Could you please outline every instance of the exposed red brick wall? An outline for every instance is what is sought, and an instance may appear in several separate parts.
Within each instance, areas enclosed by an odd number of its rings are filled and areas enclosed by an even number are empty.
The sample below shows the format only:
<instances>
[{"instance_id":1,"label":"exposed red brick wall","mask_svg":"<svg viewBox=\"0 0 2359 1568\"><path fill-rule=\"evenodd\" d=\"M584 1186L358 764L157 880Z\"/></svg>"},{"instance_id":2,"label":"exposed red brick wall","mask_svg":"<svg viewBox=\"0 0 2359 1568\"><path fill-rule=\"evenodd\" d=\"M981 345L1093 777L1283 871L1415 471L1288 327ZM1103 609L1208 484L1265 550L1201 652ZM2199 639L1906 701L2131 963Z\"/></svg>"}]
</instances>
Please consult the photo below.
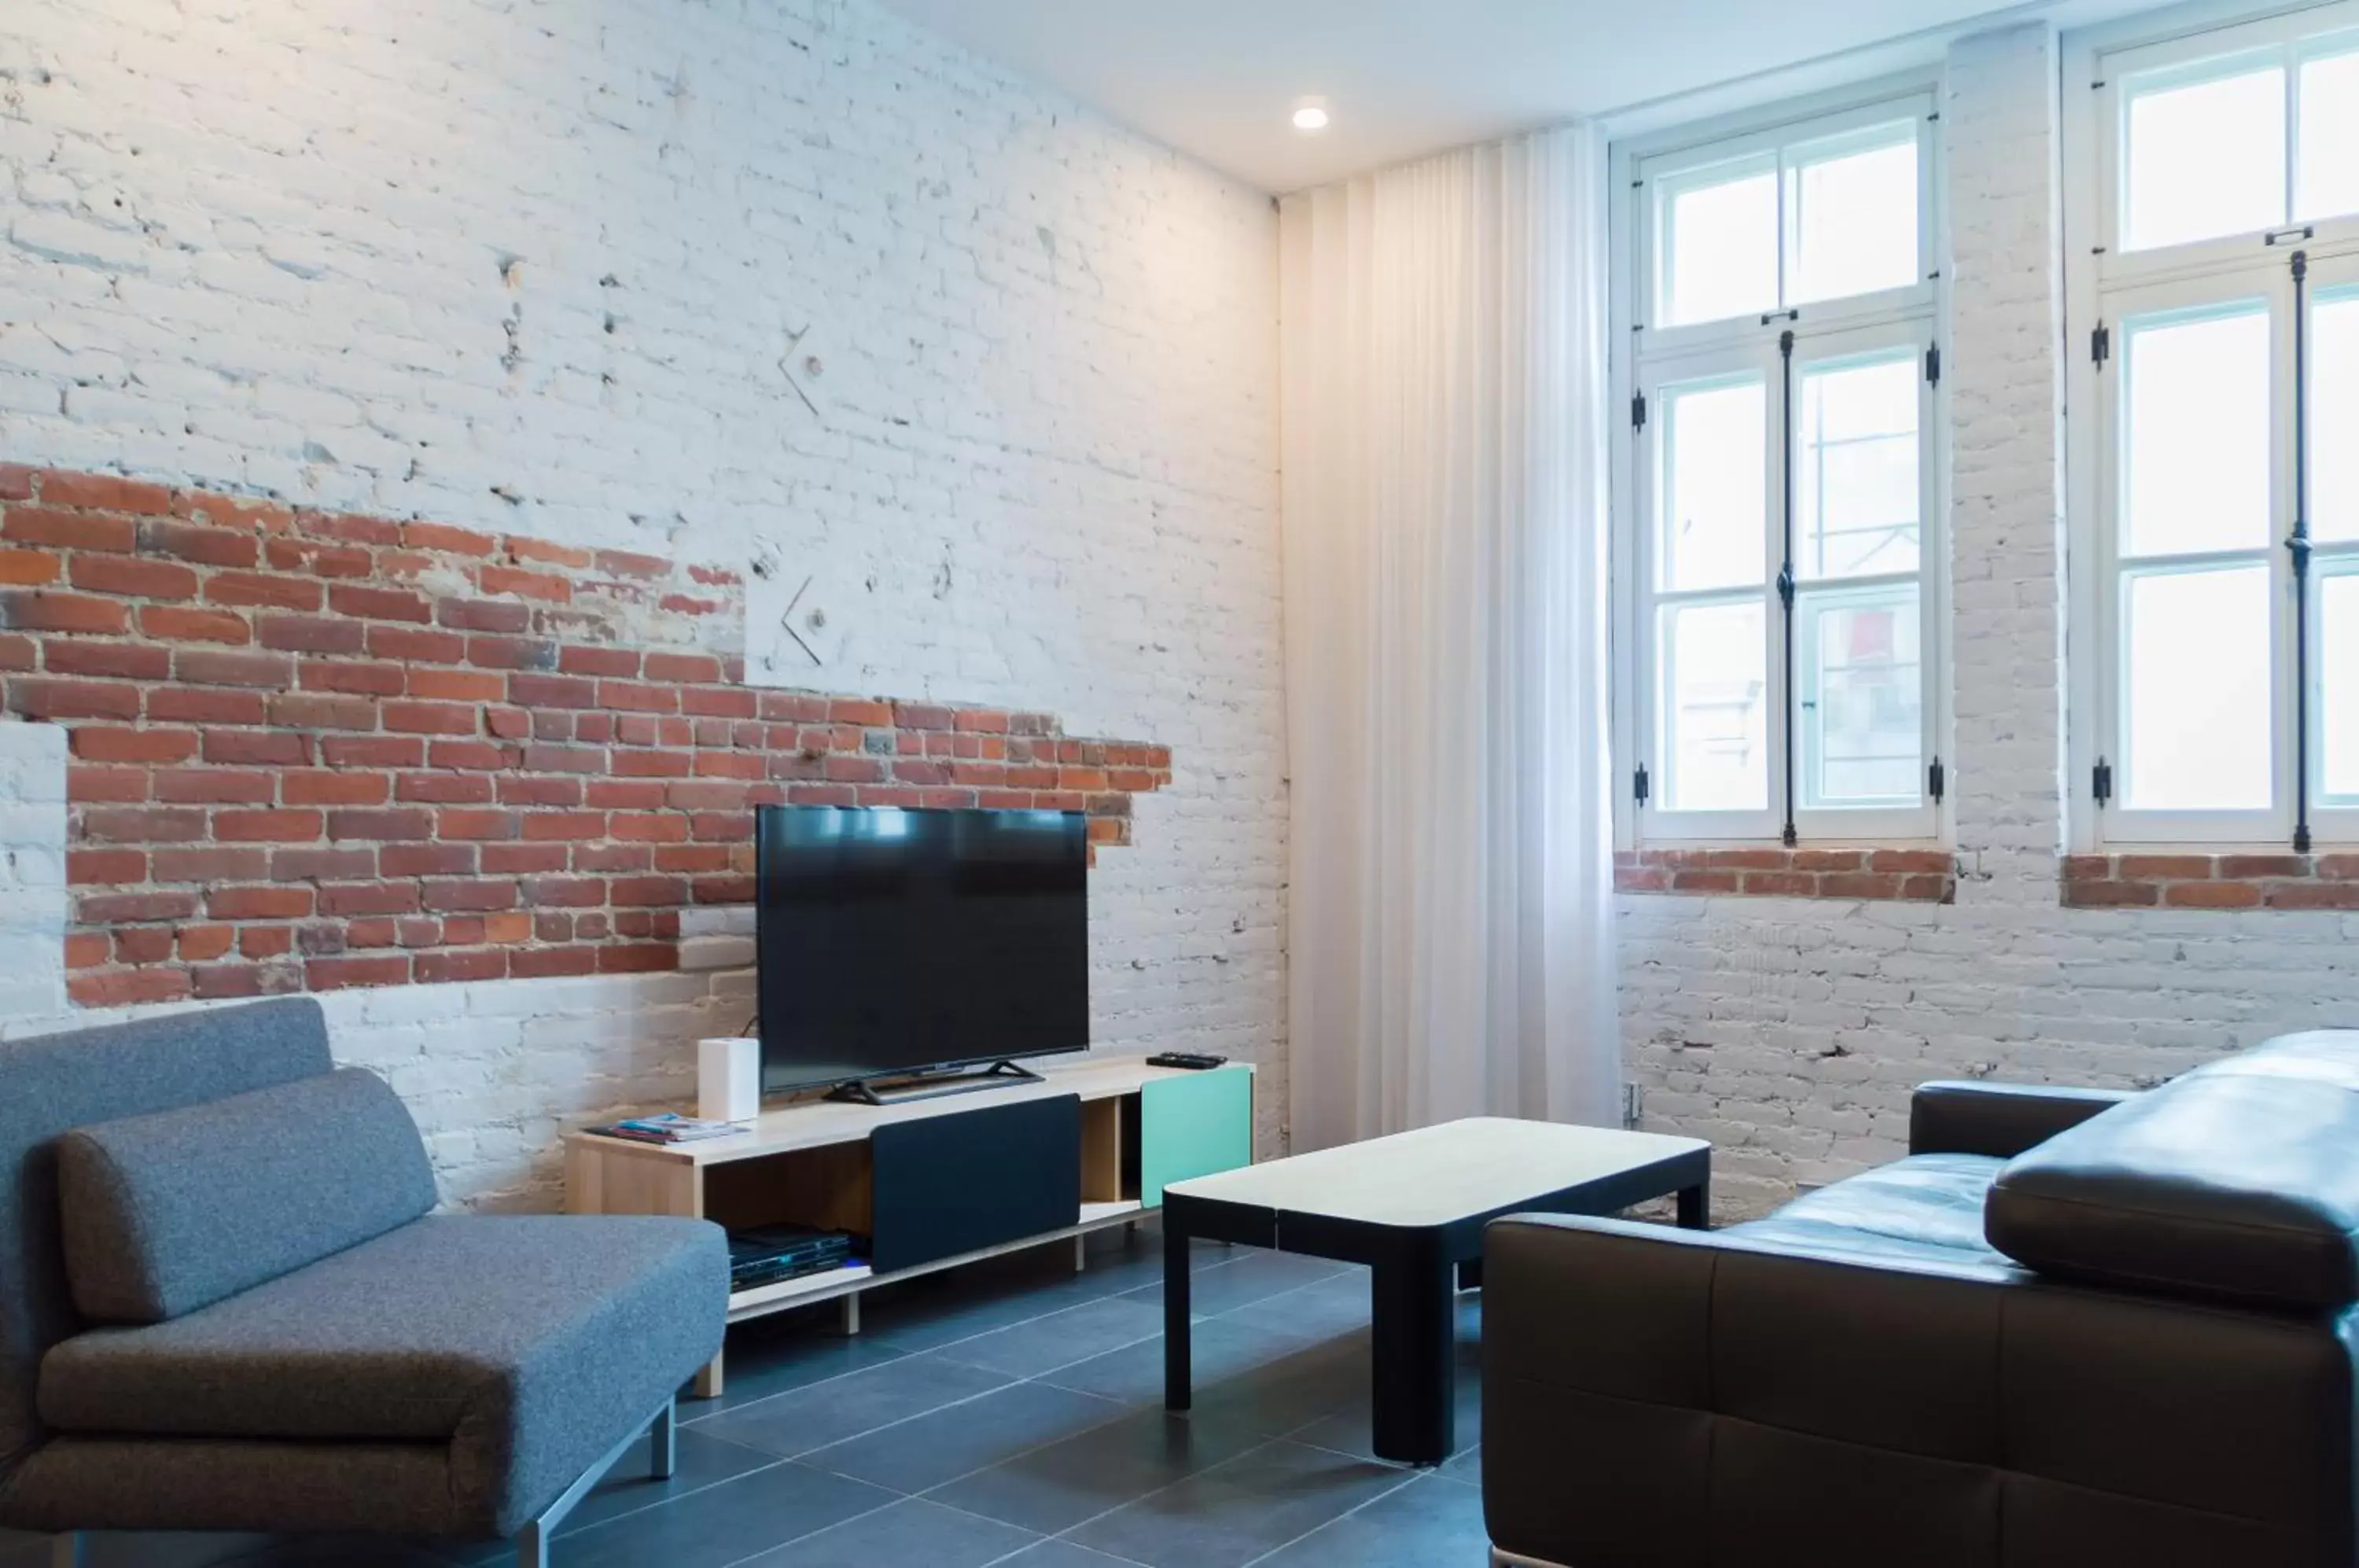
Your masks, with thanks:
<instances>
[{"instance_id":1,"label":"exposed red brick wall","mask_svg":"<svg viewBox=\"0 0 2359 1568\"><path fill-rule=\"evenodd\" d=\"M1951 903L1956 892L1955 863L1948 851L1925 849L1755 847L1624 851L1615 855L1615 885L1618 892L1732 895Z\"/></svg>"},{"instance_id":2,"label":"exposed red brick wall","mask_svg":"<svg viewBox=\"0 0 2359 1568\"><path fill-rule=\"evenodd\" d=\"M769 802L1085 809L1094 844L1127 844L1132 796L1169 782L1166 747L1065 737L1049 715L746 688L737 650L743 584L728 571L417 522L308 511L102 476L0 467L0 681L10 714L65 725L71 736L69 993L84 1006L247 995L296 989L671 969L683 908L751 898L753 808Z\"/></svg>"},{"instance_id":3,"label":"exposed red brick wall","mask_svg":"<svg viewBox=\"0 0 2359 1568\"><path fill-rule=\"evenodd\" d=\"M2069 907L2163 907L2190 909L2359 909L2359 853L2306 855L2285 853L2137 853L2069 856L2063 861L2062 902Z\"/></svg>"}]
</instances>

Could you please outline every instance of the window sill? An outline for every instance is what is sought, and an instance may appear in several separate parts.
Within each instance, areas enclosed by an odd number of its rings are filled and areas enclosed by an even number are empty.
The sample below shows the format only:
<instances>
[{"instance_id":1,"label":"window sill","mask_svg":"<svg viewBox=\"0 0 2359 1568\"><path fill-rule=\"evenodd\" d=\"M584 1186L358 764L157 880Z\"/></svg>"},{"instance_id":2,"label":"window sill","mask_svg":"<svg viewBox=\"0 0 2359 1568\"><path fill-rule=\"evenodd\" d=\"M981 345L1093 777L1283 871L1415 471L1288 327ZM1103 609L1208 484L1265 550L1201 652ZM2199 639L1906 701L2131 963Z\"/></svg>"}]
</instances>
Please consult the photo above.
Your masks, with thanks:
<instances>
[{"instance_id":1,"label":"window sill","mask_svg":"<svg viewBox=\"0 0 2359 1568\"><path fill-rule=\"evenodd\" d=\"M1614 881L1617 893L1790 898L1950 904L1955 900L1957 879L1954 857L1946 850L1922 848L1807 847L1650 849L1616 852Z\"/></svg>"},{"instance_id":2,"label":"window sill","mask_svg":"<svg viewBox=\"0 0 2359 1568\"><path fill-rule=\"evenodd\" d=\"M2287 853L2169 853L2147 851L2066 856L2062 867L2060 901L2068 908L2259 909L2323 910L2359 910L2359 852L2302 855Z\"/></svg>"}]
</instances>

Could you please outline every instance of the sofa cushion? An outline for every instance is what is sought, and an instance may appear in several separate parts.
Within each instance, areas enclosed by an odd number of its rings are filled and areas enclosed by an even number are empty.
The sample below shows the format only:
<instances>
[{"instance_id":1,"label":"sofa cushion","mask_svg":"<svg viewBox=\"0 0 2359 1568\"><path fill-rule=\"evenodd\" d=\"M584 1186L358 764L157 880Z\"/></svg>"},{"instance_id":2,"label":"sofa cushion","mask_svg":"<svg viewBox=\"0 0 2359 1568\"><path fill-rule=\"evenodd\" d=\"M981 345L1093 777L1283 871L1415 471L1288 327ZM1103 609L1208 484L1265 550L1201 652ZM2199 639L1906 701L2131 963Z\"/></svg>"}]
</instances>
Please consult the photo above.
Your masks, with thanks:
<instances>
[{"instance_id":1,"label":"sofa cushion","mask_svg":"<svg viewBox=\"0 0 2359 1568\"><path fill-rule=\"evenodd\" d=\"M2093 1283L2286 1307L2333 1307L2359 1300L2359 1031L2320 1031L2288 1037L2207 1066L2089 1120L2015 1159L1994 1184L1985 1213L1987 1237L1995 1248L2033 1269Z\"/></svg>"},{"instance_id":2,"label":"sofa cushion","mask_svg":"<svg viewBox=\"0 0 2359 1568\"><path fill-rule=\"evenodd\" d=\"M720 1350L728 1290L726 1243L717 1225L681 1218L541 1216L430 1216L198 1312L157 1325L92 1330L51 1348L40 1367L39 1412L49 1427L68 1435L431 1442L451 1446L453 1487L469 1496L468 1510L505 1530L545 1504Z\"/></svg>"},{"instance_id":3,"label":"sofa cushion","mask_svg":"<svg viewBox=\"0 0 2359 1568\"><path fill-rule=\"evenodd\" d=\"M49 1424L68 1432L307 1439L449 1439L467 1418L513 1396L521 1380L538 1375L597 1379L604 1369L676 1334L675 1320L698 1328L725 1306L725 1244L718 1228L701 1222L636 1216L431 1216L198 1312L153 1326L94 1329L52 1348L42 1363L38 1408Z\"/></svg>"},{"instance_id":4,"label":"sofa cushion","mask_svg":"<svg viewBox=\"0 0 2359 1568\"><path fill-rule=\"evenodd\" d=\"M64 1251L75 1306L85 1318L98 1323L156 1323L194 1311L415 1220L436 1203L434 1181L416 1126L392 1089L364 1069L345 1069L207 1103L76 1128L59 1139L58 1151Z\"/></svg>"},{"instance_id":5,"label":"sofa cushion","mask_svg":"<svg viewBox=\"0 0 2359 1568\"><path fill-rule=\"evenodd\" d=\"M1767 1218L1726 1228L1750 1241L1817 1256L1849 1256L1882 1261L1912 1259L1945 1263L2005 1264L1984 1239L1982 1215L1986 1191L2005 1163L1995 1158L1966 1154L1936 1154L1908 1157L1834 1183L1799 1199Z\"/></svg>"}]
</instances>

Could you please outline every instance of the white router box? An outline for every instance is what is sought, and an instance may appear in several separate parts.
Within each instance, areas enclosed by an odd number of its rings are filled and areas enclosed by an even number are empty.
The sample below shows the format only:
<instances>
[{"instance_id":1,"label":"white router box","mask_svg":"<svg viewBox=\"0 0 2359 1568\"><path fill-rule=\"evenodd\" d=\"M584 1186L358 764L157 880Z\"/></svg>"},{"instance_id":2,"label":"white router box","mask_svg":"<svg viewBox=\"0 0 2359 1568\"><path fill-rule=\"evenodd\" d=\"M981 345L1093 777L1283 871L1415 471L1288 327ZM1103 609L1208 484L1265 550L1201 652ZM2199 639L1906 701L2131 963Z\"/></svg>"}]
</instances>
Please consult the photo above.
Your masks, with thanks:
<instances>
[{"instance_id":1,"label":"white router box","mask_svg":"<svg viewBox=\"0 0 2359 1568\"><path fill-rule=\"evenodd\" d=\"M698 1114L702 1118L730 1121L752 1121L760 1112L760 1041L750 1035L702 1039L699 1043Z\"/></svg>"}]
</instances>

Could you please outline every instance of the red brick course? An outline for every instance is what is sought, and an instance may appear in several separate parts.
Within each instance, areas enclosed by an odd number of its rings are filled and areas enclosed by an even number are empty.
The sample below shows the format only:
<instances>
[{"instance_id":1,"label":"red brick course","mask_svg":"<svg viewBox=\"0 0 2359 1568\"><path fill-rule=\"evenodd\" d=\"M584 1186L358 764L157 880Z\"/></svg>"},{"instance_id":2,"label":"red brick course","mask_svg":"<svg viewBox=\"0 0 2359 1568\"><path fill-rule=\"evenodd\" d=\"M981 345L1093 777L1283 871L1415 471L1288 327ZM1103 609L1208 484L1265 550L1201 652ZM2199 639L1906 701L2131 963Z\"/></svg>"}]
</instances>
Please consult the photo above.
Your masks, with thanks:
<instances>
[{"instance_id":1,"label":"red brick course","mask_svg":"<svg viewBox=\"0 0 2359 1568\"><path fill-rule=\"evenodd\" d=\"M1614 885L1618 892L1954 903L1957 881L1954 860L1950 852L1932 848L1739 848L1653 849L1616 852Z\"/></svg>"},{"instance_id":2,"label":"red brick course","mask_svg":"<svg viewBox=\"0 0 2359 1568\"><path fill-rule=\"evenodd\" d=\"M69 993L91 1007L338 987L675 968L682 909L751 898L753 809L766 802L1084 810L1093 845L1130 843L1132 797L1169 782L1168 747L1064 736L1050 715L747 687L734 651L743 585L727 570L416 522L310 511L116 478L0 466L0 702L9 714L69 729Z\"/></svg>"},{"instance_id":3,"label":"red brick course","mask_svg":"<svg viewBox=\"0 0 2359 1568\"><path fill-rule=\"evenodd\" d=\"M2136 853L2068 856L2062 867L2061 902L2070 908L2271 909L2317 910L2359 910L2359 854L2200 853Z\"/></svg>"}]
</instances>

